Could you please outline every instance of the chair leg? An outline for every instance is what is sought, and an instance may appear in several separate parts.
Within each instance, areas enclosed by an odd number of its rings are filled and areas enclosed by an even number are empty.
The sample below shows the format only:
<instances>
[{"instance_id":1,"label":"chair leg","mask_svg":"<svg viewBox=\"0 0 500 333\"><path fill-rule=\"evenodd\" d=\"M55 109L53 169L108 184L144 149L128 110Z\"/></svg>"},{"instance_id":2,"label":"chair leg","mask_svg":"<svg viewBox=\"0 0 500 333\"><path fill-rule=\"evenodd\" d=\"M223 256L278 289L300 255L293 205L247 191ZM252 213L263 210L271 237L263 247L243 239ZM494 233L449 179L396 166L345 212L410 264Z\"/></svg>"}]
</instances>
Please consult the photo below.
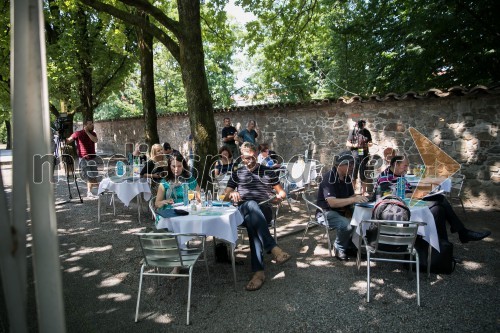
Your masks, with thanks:
<instances>
[{"instance_id":1,"label":"chair leg","mask_svg":"<svg viewBox=\"0 0 500 333\"><path fill-rule=\"evenodd\" d=\"M370 302L370 253L371 252L367 251L367 303Z\"/></svg>"},{"instance_id":2,"label":"chair leg","mask_svg":"<svg viewBox=\"0 0 500 333\"><path fill-rule=\"evenodd\" d=\"M333 257L332 252L332 246L329 233L329 228L330 227L326 226L325 227L327 238L329 253L330 257Z\"/></svg>"},{"instance_id":3,"label":"chair leg","mask_svg":"<svg viewBox=\"0 0 500 333\"><path fill-rule=\"evenodd\" d=\"M416 271L417 279L417 303L419 307L420 305L420 287L419 278L420 274L419 269L419 257L417 252L415 250Z\"/></svg>"},{"instance_id":4,"label":"chair leg","mask_svg":"<svg viewBox=\"0 0 500 333\"><path fill-rule=\"evenodd\" d=\"M138 316L140 300L141 291L142 287L143 273L144 269L144 265L141 266L140 276L139 287L137 301L136 307L135 322L139 321L138 320Z\"/></svg>"},{"instance_id":5,"label":"chair leg","mask_svg":"<svg viewBox=\"0 0 500 333\"><path fill-rule=\"evenodd\" d=\"M236 291L237 286L236 275L235 259L234 248L232 245L233 244L230 244L231 250L231 261L233 273L234 281L234 290Z\"/></svg>"},{"instance_id":6,"label":"chair leg","mask_svg":"<svg viewBox=\"0 0 500 333\"><path fill-rule=\"evenodd\" d=\"M310 224L310 222L308 222L306 226L306 228L304 232L301 240L300 245L302 245L303 241L303 240L305 237L308 231Z\"/></svg>"},{"instance_id":7,"label":"chair leg","mask_svg":"<svg viewBox=\"0 0 500 333\"><path fill-rule=\"evenodd\" d=\"M137 196L138 215L138 221L140 225L141 223L141 205L142 207L141 200L141 194L140 192Z\"/></svg>"},{"instance_id":8,"label":"chair leg","mask_svg":"<svg viewBox=\"0 0 500 333\"><path fill-rule=\"evenodd\" d=\"M466 213L463 201L461 197L458 198L461 204L464 215L465 217L466 215Z\"/></svg>"},{"instance_id":9,"label":"chair leg","mask_svg":"<svg viewBox=\"0 0 500 333\"><path fill-rule=\"evenodd\" d=\"M100 194L98 197L98 223L100 223L100 217L101 219L100 215L101 201L101 196L104 194Z\"/></svg>"},{"instance_id":10,"label":"chair leg","mask_svg":"<svg viewBox=\"0 0 500 333\"><path fill-rule=\"evenodd\" d=\"M191 297L192 279L192 273L194 265L189 268L189 277L188 294L187 313L187 320L186 325L189 325L190 321L189 319L190 317L190 311Z\"/></svg>"}]
</instances>

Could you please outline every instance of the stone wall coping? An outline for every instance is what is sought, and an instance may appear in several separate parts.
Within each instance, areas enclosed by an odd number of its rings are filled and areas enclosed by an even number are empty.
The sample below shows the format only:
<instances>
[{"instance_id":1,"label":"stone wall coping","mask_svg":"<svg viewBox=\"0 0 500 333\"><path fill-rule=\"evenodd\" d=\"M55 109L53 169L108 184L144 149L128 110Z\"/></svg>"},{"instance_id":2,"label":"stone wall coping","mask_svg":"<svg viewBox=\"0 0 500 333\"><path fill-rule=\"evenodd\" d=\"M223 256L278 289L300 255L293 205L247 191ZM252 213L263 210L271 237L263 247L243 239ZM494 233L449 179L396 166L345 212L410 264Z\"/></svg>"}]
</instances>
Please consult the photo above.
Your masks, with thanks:
<instances>
[{"instance_id":1,"label":"stone wall coping","mask_svg":"<svg viewBox=\"0 0 500 333\"><path fill-rule=\"evenodd\" d=\"M400 101L407 100L421 100L431 98L441 98L465 96L470 96L480 94L489 94L496 95L500 94L500 86L487 87L482 85L478 85L469 89L461 86L454 86L445 90L441 90L436 88L431 88L424 92L420 93L414 91L410 91L400 94L393 92L388 93L383 96L373 94L365 98L361 96L357 95L349 97L340 97L336 99L331 99L327 98L321 99L313 99L309 101L305 101L282 103L270 103L241 106L235 106L224 108L214 109L214 113L229 113L247 111L296 107L312 105L347 104L359 103L380 102ZM176 113L170 113L158 115L158 118L182 116L181 117L187 116L188 112L180 112ZM142 119L142 116L96 121L97 122L111 122L125 120Z\"/></svg>"}]
</instances>

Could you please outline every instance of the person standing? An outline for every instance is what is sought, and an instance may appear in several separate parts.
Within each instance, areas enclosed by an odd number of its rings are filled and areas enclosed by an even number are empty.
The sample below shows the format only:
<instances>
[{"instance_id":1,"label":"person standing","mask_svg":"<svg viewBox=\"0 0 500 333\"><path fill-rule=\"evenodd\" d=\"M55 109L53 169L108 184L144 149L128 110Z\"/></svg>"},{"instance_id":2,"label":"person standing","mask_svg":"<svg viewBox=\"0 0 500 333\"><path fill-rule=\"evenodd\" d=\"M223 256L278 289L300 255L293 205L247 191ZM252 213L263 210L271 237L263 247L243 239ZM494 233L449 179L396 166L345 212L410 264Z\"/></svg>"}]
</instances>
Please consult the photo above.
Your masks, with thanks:
<instances>
[{"instance_id":1,"label":"person standing","mask_svg":"<svg viewBox=\"0 0 500 333\"><path fill-rule=\"evenodd\" d=\"M222 129L222 140L224 145L228 147L231 151L233 158L236 159L240 155L239 153L238 144L236 140L238 135L237 131L235 127L231 125L231 121L229 117L225 117L224 120L224 126Z\"/></svg>"},{"instance_id":2,"label":"person standing","mask_svg":"<svg viewBox=\"0 0 500 333\"><path fill-rule=\"evenodd\" d=\"M367 178L365 174L366 166L369 159L369 149L372 145L372 137L370 131L366 127L366 120L359 120L353 129L349 133L346 145L351 149L351 153L355 158L355 165L352 182L353 182L353 188L356 189L356 182L359 174L359 178L361 181L361 193L362 195L366 194L366 182Z\"/></svg>"},{"instance_id":3,"label":"person standing","mask_svg":"<svg viewBox=\"0 0 500 333\"><path fill-rule=\"evenodd\" d=\"M96 154L95 149L95 145L98 141L97 135L94 131L94 125L92 120L85 120L82 130L74 132L66 141L69 144L76 140L77 154L79 158L79 166L81 174L81 178L87 182L87 198L96 198L99 196L92 194L92 187L97 185L97 165L95 161Z\"/></svg>"},{"instance_id":4,"label":"person standing","mask_svg":"<svg viewBox=\"0 0 500 333\"><path fill-rule=\"evenodd\" d=\"M258 134L256 130L256 123L254 120L250 120L247 124L247 128L241 131L238 135L242 143L247 142L251 143L256 146L256 139L258 136Z\"/></svg>"}]
</instances>

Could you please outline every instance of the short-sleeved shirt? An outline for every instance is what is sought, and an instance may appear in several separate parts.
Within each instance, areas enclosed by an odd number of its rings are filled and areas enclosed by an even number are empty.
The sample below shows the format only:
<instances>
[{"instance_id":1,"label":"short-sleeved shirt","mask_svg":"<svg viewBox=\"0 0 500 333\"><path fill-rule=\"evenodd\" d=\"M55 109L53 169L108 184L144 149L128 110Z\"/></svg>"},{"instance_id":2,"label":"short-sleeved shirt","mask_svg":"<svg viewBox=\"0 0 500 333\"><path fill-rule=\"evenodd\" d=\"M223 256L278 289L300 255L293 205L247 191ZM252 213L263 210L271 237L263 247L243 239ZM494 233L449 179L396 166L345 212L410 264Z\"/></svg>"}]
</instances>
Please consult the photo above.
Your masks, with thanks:
<instances>
[{"instance_id":1,"label":"short-sleeved shirt","mask_svg":"<svg viewBox=\"0 0 500 333\"><path fill-rule=\"evenodd\" d=\"M248 201L253 200L259 202L269 199L269 195L271 194L271 188L279 183L279 178L276 170L262 165L260 165L252 171L251 171L245 166L238 168L237 171L233 172L228 182L227 187L237 190L243 201Z\"/></svg>"},{"instance_id":2,"label":"short-sleeved shirt","mask_svg":"<svg viewBox=\"0 0 500 333\"><path fill-rule=\"evenodd\" d=\"M323 179L319 187L317 201L317 205L326 211L334 210L337 211L342 211L344 208L331 208L328 203L326 199L329 198L336 198L341 199L350 197L354 194L354 190L352 185L351 178L347 175L342 181L338 176L336 167L331 168L333 169L323 175Z\"/></svg>"},{"instance_id":3,"label":"short-sleeved shirt","mask_svg":"<svg viewBox=\"0 0 500 333\"><path fill-rule=\"evenodd\" d=\"M275 164L271 157L269 156L265 157L265 158L260 154L259 153L258 159L258 163L266 166L271 167Z\"/></svg>"},{"instance_id":4,"label":"short-sleeved shirt","mask_svg":"<svg viewBox=\"0 0 500 333\"><path fill-rule=\"evenodd\" d=\"M87 159L92 158L96 155L95 148L95 144L86 133L84 129L73 133L70 137L76 140L76 145L78 157ZM91 133L94 137L97 134L93 131Z\"/></svg>"},{"instance_id":5,"label":"short-sleeved shirt","mask_svg":"<svg viewBox=\"0 0 500 333\"><path fill-rule=\"evenodd\" d=\"M219 172L219 175L226 174L227 172L231 172L233 168L233 164L232 162L228 164L224 164L219 161L218 161L215 167Z\"/></svg>"},{"instance_id":6,"label":"short-sleeved shirt","mask_svg":"<svg viewBox=\"0 0 500 333\"><path fill-rule=\"evenodd\" d=\"M229 135L234 135L236 132L237 131L235 127L231 126L227 126L229 127L223 127L222 130L222 137L223 139L227 137ZM226 141L225 144L233 144L235 143L234 139L232 140Z\"/></svg>"},{"instance_id":7,"label":"short-sleeved shirt","mask_svg":"<svg viewBox=\"0 0 500 333\"><path fill-rule=\"evenodd\" d=\"M362 128L362 129L350 131L348 137L348 141L356 145L356 147L353 147L352 150L355 150L359 148L363 148L364 156L367 156L369 153L369 148L368 144L372 142L372 138L371 133L368 129L364 128Z\"/></svg>"},{"instance_id":8,"label":"short-sleeved shirt","mask_svg":"<svg viewBox=\"0 0 500 333\"><path fill-rule=\"evenodd\" d=\"M243 139L244 142L249 142L253 144L257 143L256 142L256 138L258 137L258 133L254 130L248 131L247 129L243 129L238 135L239 136Z\"/></svg>"}]
</instances>

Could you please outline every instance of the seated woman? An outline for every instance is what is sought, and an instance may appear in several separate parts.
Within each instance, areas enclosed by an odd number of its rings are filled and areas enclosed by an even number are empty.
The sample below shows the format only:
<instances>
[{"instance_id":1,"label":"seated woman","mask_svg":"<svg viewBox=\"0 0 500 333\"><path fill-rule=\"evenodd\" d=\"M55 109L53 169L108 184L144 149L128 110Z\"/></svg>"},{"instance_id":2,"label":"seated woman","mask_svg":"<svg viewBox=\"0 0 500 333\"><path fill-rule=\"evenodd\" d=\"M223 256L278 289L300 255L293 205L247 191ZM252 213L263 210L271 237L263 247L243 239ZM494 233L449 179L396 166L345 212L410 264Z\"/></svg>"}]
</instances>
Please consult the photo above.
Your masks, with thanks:
<instances>
[{"instance_id":1,"label":"seated woman","mask_svg":"<svg viewBox=\"0 0 500 333\"><path fill-rule=\"evenodd\" d=\"M166 205L171 207L172 203L182 203L184 198L184 193L183 188L184 184L187 184L189 190L196 191L197 195L196 199L200 201L199 195L200 191L200 188L195 178L190 174L188 164L182 155L178 154L172 156L172 158L168 159L168 174L165 180L162 180L158 189L154 207L160 208Z\"/></svg>"},{"instance_id":2,"label":"seated woman","mask_svg":"<svg viewBox=\"0 0 500 333\"><path fill-rule=\"evenodd\" d=\"M168 171L166 163L164 159L163 149L162 145L158 144L154 144L151 148L150 155L150 159L146 163L140 172L141 178L146 178L155 179L159 182L164 175L166 171Z\"/></svg>"},{"instance_id":3,"label":"seated woman","mask_svg":"<svg viewBox=\"0 0 500 333\"><path fill-rule=\"evenodd\" d=\"M264 165L268 167L274 167L277 165L276 164L272 158L270 156L270 152L268 143L264 143L259 145L259 150L260 152L258 156L257 162L262 165Z\"/></svg>"},{"instance_id":4,"label":"seated woman","mask_svg":"<svg viewBox=\"0 0 500 333\"><path fill-rule=\"evenodd\" d=\"M158 144L154 144L151 148L150 153L150 158L145 164L140 173L140 178L147 178L151 179L151 188L153 194L156 190L161 180L165 177L168 172L168 168L166 162L164 158L164 153L162 145Z\"/></svg>"},{"instance_id":5,"label":"seated woman","mask_svg":"<svg viewBox=\"0 0 500 333\"><path fill-rule=\"evenodd\" d=\"M220 158L216 163L214 171L214 175L217 177L225 174L232 171L233 167L232 153L229 147L225 146L224 146L219 149L219 152Z\"/></svg>"}]
</instances>

